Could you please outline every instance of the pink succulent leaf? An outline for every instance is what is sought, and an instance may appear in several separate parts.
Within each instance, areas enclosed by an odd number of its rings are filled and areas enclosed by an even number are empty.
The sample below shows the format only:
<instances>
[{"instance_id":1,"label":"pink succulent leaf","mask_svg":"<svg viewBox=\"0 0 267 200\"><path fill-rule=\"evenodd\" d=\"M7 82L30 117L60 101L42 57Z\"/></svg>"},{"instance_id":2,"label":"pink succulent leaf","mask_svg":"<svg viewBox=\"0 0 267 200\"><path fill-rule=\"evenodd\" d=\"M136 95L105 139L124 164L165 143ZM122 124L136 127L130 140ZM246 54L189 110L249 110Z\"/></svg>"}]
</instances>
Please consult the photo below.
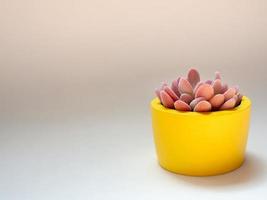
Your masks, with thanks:
<instances>
[{"instance_id":1,"label":"pink succulent leaf","mask_svg":"<svg viewBox=\"0 0 267 200\"><path fill-rule=\"evenodd\" d=\"M169 86L168 85L166 81L163 81L161 84L161 89L164 89L165 86Z\"/></svg>"},{"instance_id":2,"label":"pink succulent leaf","mask_svg":"<svg viewBox=\"0 0 267 200\"><path fill-rule=\"evenodd\" d=\"M206 99L203 97L197 97L199 98L195 98L195 99L191 101L190 106L193 110L197 103L200 103L198 102L202 101Z\"/></svg>"},{"instance_id":3,"label":"pink succulent leaf","mask_svg":"<svg viewBox=\"0 0 267 200\"><path fill-rule=\"evenodd\" d=\"M214 109L218 109L224 102L224 95L222 94L216 94L216 95L212 97L209 101L212 106Z\"/></svg>"},{"instance_id":4,"label":"pink succulent leaf","mask_svg":"<svg viewBox=\"0 0 267 200\"><path fill-rule=\"evenodd\" d=\"M206 84L206 83L198 87L198 89L197 89L195 94L195 98L199 97L203 97L207 100L211 99L212 98L214 94L214 90L212 86L208 84Z\"/></svg>"},{"instance_id":5,"label":"pink succulent leaf","mask_svg":"<svg viewBox=\"0 0 267 200\"><path fill-rule=\"evenodd\" d=\"M163 90L161 91L160 92L160 97L162 101L162 104L167 108L173 108L174 106L174 102L172 98Z\"/></svg>"},{"instance_id":6,"label":"pink succulent leaf","mask_svg":"<svg viewBox=\"0 0 267 200\"><path fill-rule=\"evenodd\" d=\"M236 99L235 98L231 98L225 102L220 108L220 110L228 110L234 108L236 104Z\"/></svg>"},{"instance_id":7,"label":"pink succulent leaf","mask_svg":"<svg viewBox=\"0 0 267 200\"><path fill-rule=\"evenodd\" d=\"M178 100L174 103L174 105L175 109L179 111L191 111L191 107L186 103L184 101Z\"/></svg>"},{"instance_id":8,"label":"pink succulent leaf","mask_svg":"<svg viewBox=\"0 0 267 200\"><path fill-rule=\"evenodd\" d=\"M238 99L238 94L236 94L232 97L237 101Z\"/></svg>"},{"instance_id":9,"label":"pink succulent leaf","mask_svg":"<svg viewBox=\"0 0 267 200\"><path fill-rule=\"evenodd\" d=\"M240 86L236 85L233 87L236 89L236 93L239 93L239 87Z\"/></svg>"},{"instance_id":10,"label":"pink succulent leaf","mask_svg":"<svg viewBox=\"0 0 267 200\"><path fill-rule=\"evenodd\" d=\"M217 79L213 81L212 85L214 90L214 94L219 94L221 92L222 88L222 84L220 79Z\"/></svg>"},{"instance_id":11,"label":"pink succulent leaf","mask_svg":"<svg viewBox=\"0 0 267 200\"><path fill-rule=\"evenodd\" d=\"M232 87L230 88L224 93L225 101L226 101L232 98L232 96L233 98L236 93L236 89Z\"/></svg>"},{"instance_id":12,"label":"pink succulent leaf","mask_svg":"<svg viewBox=\"0 0 267 200\"><path fill-rule=\"evenodd\" d=\"M177 80L178 94L179 98L181 94L179 91L179 84L181 77L178 77Z\"/></svg>"},{"instance_id":13,"label":"pink succulent leaf","mask_svg":"<svg viewBox=\"0 0 267 200\"><path fill-rule=\"evenodd\" d=\"M164 89L164 90L173 100L174 101L178 100L179 98L175 93L169 86L165 86Z\"/></svg>"},{"instance_id":14,"label":"pink succulent leaf","mask_svg":"<svg viewBox=\"0 0 267 200\"><path fill-rule=\"evenodd\" d=\"M210 85L214 82L212 80L206 80L205 83Z\"/></svg>"},{"instance_id":15,"label":"pink succulent leaf","mask_svg":"<svg viewBox=\"0 0 267 200\"><path fill-rule=\"evenodd\" d=\"M199 86L203 85L204 83L205 82L202 81L198 82L198 83L195 87L193 91L194 95Z\"/></svg>"},{"instance_id":16,"label":"pink succulent leaf","mask_svg":"<svg viewBox=\"0 0 267 200\"><path fill-rule=\"evenodd\" d=\"M193 89L191 85L187 79L183 78L181 78L179 82L178 89L179 87L179 91L181 94L184 93L192 94L193 93Z\"/></svg>"},{"instance_id":17,"label":"pink succulent leaf","mask_svg":"<svg viewBox=\"0 0 267 200\"><path fill-rule=\"evenodd\" d=\"M197 112L207 112L211 111L212 108L211 104L207 101L203 100L203 101L198 102L194 108L194 111Z\"/></svg>"},{"instance_id":18,"label":"pink succulent leaf","mask_svg":"<svg viewBox=\"0 0 267 200\"><path fill-rule=\"evenodd\" d=\"M221 92L219 93L224 94L228 89L228 85L227 84L223 84L222 87Z\"/></svg>"},{"instance_id":19,"label":"pink succulent leaf","mask_svg":"<svg viewBox=\"0 0 267 200\"><path fill-rule=\"evenodd\" d=\"M181 94L180 99L181 100L188 104L190 104L190 102L194 99L192 95L186 93L182 93L184 94Z\"/></svg>"},{"instance_id":20,"label":"pink succulent leaf","mask_svg":"<svg viewBox=\"0 0 267 200\"><path fill-rule=\"evenodd\" d=\"M155 91L156 96L158 97L161 102L160 91L162 91L158 88L156 88Z\"/></svg>"},{"instance_id":21,"label":"pink succulent leaf","mask_svg":"<svg viewBox=\"0 0 267 200\"><path fill-rule=\"evenodd\" d=\"M221 76L220 72L216 71L215 74L215 81L217 79L221 80Z\"/></svg>"},{"instance_id":22,"label":"pink succulent leaf","mask_svg":"<svg viewBox=\"0 0 267 200\"><path fill-rule=\"evenodd\" d=\"M180 93L178 89L178 80L174 80L172 83L171 87L172 89L179 98L180 94Z\"/></svg>"},{"instance_id":23,"label":"pink succulent leaf","mask_svg":"<svg viewBox=\"0 0 267 200\"><path fill-rule=\"evenodd\" d=\"M241 105L240 104L242 100L243 96L243 95L239 93L237 95L238 98L237 99L236 105L235 106Z\"/></svg>"},{"instance_id":24,"label":"pink succulent leaf","mask_svg":"<svg viewBox=\"0 0 267 200\"><path fill-rule=\"evenodd\" d=\"M193 88L195 87L200 80L200 76L198 71L196 69L192 68L191 68L188 73L187 78L187 79L190 83Z\"/></svg>"}]
</instances>

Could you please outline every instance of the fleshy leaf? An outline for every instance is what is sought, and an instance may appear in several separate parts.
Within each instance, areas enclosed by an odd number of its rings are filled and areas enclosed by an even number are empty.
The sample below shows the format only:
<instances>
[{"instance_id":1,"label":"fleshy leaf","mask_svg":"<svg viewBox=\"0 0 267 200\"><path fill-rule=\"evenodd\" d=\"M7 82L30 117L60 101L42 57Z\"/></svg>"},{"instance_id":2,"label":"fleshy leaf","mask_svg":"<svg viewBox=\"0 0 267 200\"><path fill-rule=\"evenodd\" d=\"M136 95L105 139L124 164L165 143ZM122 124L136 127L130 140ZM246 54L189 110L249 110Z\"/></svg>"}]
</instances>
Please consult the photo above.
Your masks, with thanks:
<instances>
[{"instance_id":1,"label":"fleshy leaf","mask_svg":"<svg viewBox=\"0 0 267 200\"><path fill-rule=\"evenodd\" d=\"M198 102L194 108L194 111L197 112L207 112L211 111L212 106L211 105L208 101L203 100L203 101Z\"/></svg>"},{"instance_id":2,"label":"fleshy leaf","mask_svg":"<svg viewBox=\"0 0 267 200\"><path fill-rule=\"evenodd\" d=\"M165 86L164 89L164 90L173 100L174 101L178 100L179 98L175 93L169 86Z\"/></svg>"},{"instance_id":3,"label":"fleshy leaf","mask_svg":"<svg viewBox=\"0 0 267 200\"><path fill-rule=\"evenodd\" d=\"M177 79L177 83L178 83L177 85L178 87L181 77L178 77Z\"/></svg>"},{"instance_id":4,"label":"fleshy leaf","mask_svg":"<svg viewBox=\"0 0 267 200\"><path fill-rule=\"evenodd\" d=\"M180 93L178 89L178 80L174 80L172 83L171 87L172 89L179 98L180 94Z\"/></svg>"},{"instance_id":5,"label":"fleshy leaf","mask_svg":"<svg viewBox=\"0 0 267 200\"><path fill-rule=\"evenodd\" d=\"M216 95L212 97L209 101L211 104L213 108L218 109L224 102L224 95L222 94L216 94Z\"/></svg>"},{"instance_id":6,"label":"fleshy leaf","mask_svg":"<svg viewBox=\"0 0 267 200\"><path fill-rule=\"evenodd\" d=\"M161 92L160 90L160 95L162 102L163 105L167 108L173 108L174 106L174 102L172 98L163 90Z\"/></svg>"},{"instance_id":7,"label":"fleshy leaf","mask_svg":"<svg viewBox=\"0 0 267 200\"><path fill-rule=\"evenodd\" d=\"M204 83L206 84L204 84L200 86L199 87L196 92L195 94L195 98L199 97L203 97L207 100L208 100L213 97L214 93L214 90L212 86L208 84Z\"/></svg>"},{"instance_id":8,"label":"fleshy leaf","mask_svg":"<svg viewBox=\"0 0 267 200\"><path fill-rule=\"evenodd\" d=\"M238 98L237 99L236 105L235 106L241 105L240 104L242 100L243 96L243 95L239 93L237 95Z\"/></svg>"},{"instance_id":9,"label":"fleshy leaf","mask_svg":"<svg viewBox=\"0 0 267 200\"><path fill-rule=\"evenodd\" d=\"M206 80L205 83L210 85L214 82L212 80Z\"/></svg>"},{"instance_id":10,"label":"fleshy leaf","mask_svg":"<svg viewBox=\"0 0 267 200\"><path fill-rule=\"evenodd\" d=\"M186 103L184 101L178 100L174 103L174 105L175 109L181 111L191 111L191 107Z\"/></svg>"},{"instance_id":11,"label":"fleshy leaf","mask_svg":"<svg viewBox=\"0 0 267 200\"><path fill-rule=\"evenodd\" d=\"M236 93L239 93L239 87L240 86L236 85L233 87L236 89Z\"/></svg>"},{"instance_id":12,"label":"fleshy leaf","mask_svg":"<svg viewBox=\"0 0 267 200\"><path fill-rule=\"evenodd\" d=\"M198 82L198 83L195 87L193 91L194 95L199 86L203 85L204 83L205 82L202 81Z\"/></svg>"},{"instance_id":13,"label":"fleshy leaf","mask_svg":"<svg viewBox=\"0 0 267 200\"><path fill-rule=\"evenodd\" d=\"M221 92L222 88L222 84L220 79L215 79L217 80L213 81L212 85L214 90L214 94L219 94Z\"/></svg>"},{"instance_id":14,"label":"fleshy leaf","mask_svg":"<svg viewBox=\"0 0 267 200\"><path fill-rule=\"evenodd\" d=\"M199 81L200 81L200 77L199 73L196 69L192 68L191 68L188 73L187 78L187 79L190 83L193 88L194 88Z\"/></svg>"},{"instance_id":15,"label":"fleshy leaf","mask_svg":"<svg viewBox=\"0 0 267 200\"><path fill-rule=\"evenodd\" d=\"M227 84L223 84L222 87L220 94L221 92L221 94L225 93L228 89L228 85Z\"/></svg>"},{"instance_id":16,"label":"fleshy leaf","mask_svg":"<svg viewBox=\"0 0 267 200\"><path fill-rule=\"evenodd\" d=\"M226 101L232 98L236 93L236 89L232 87L230 88L224 93L225 101Z\"/></svg>"},{"instance_id":17,"label":"fleshy leaf","mask_svg":"<svg viewBox=\"0 0 267 200\"><path fill-rule=\"evenodd\" d=\"M179 91L181 94L184 93L192 94L193 93L193 89L191 85L188 80L184 79L186 78L181 78L179 82L178 89L179 87Z\"/></svg>"},{"instance_id":18,"label":"fleshy leaf","mask_svg":"<svg viewBox=\"0 0 267 200\"><path fill-rule=\"evenodd\" d=\"M215 81L217 79L221 80L221 76L220 72L216 71L215 74Z\"/></svg>"},{"instance_id":19,"label":"fleshy leaf","mask_svg":"<svg viewBox=\"0 0 267 200\"><path fill-rule=\"evenodd\" d=\"M195 98L195 99L191 101L190 105L193 110L194 108L198 102L203 101L201 100L205 100L205 98L203 97L197 97L199 98Z\"/></svg>"},{"instance_id":20,"label":"fleshy leaf","mask_svg":"<svg viewBox=\"0 0 267 200\"><path fill-rule=\"evenodd\" d=\"M180 100L184 101L185 103L190 104L190 103L193 99L192 95L185 93L180 96Z\"/></svg>"},{"instance_id":21,"label":"fleshy leaf","mask_svg":"<svg viewBox=\"0 0 267 200\"><path fill-rule=\"evenodd\" d=\"M234 108L236 103L236 99L235 98L231 98L225 102L220 108L220 110L228 110Z\"/></svg>"},{"instance_id":22,"label":"fleshy leaf","mask_svg":"<svg viewBox=\"0 0 267 200\"><path fill-rule=\"evenodd\" d=\"M168 85L166 81L163 81L161 84L161 89L164 89L165 86L169 86Z\"/></svg>"}]
</instances>

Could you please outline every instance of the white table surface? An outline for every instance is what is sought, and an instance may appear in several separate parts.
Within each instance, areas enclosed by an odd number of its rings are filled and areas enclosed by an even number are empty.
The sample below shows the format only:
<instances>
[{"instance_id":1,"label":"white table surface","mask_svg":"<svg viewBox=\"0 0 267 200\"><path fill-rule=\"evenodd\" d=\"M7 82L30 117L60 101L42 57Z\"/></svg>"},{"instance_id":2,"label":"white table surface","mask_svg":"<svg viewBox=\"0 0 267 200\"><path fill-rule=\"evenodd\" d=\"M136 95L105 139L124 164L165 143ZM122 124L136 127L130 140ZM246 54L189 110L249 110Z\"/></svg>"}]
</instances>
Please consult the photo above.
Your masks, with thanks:
<instances>
[{"instance_id":1,"label":"white table surface","mask_svg":"<svg viewBox=\"0 0 267 200\"><path fill-rule=\"evenodd\" d=\"M27 200L40 199L80 199L182 199L263 199L267 194L267 177L266 172L267 158L266 143L261 135L266 134L266 128L257 123L254 117L250 133L246 161L242 167L228 174L210 177L191 177L173 174L164 170L158 165L154 148L149 113L142 115L133 112L126 115L124 111L111 113L93 118L85 115L74 115L70 117L58 116L47 114L39 115L37 119L25 120L14 118L1 127L0 166L0 199L23 199Z\"/></svg>"}]
</instances>

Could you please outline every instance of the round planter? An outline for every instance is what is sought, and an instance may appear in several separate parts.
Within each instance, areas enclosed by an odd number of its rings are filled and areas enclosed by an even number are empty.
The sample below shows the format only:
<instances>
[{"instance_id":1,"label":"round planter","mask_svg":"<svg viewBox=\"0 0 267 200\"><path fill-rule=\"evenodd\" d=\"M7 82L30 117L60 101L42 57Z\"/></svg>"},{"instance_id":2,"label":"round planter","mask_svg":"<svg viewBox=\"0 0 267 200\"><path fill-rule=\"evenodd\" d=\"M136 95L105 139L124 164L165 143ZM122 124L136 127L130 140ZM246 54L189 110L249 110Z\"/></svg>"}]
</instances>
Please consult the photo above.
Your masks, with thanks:
<instances>
[{"instance_id":1,"label":"round planter","mask_svg":"<svg viewBox=\"0 0 267 200\"><path fill-rule=\"evenodd\" d=\"M246 145L247 141L250 119L251 102L248 98L244 96L240 105L234 109L230 110L202 113L194 112L182 112L165 108L160 102L158 98L151 100L152 122L154 138L159 163L162 167L172 172L186 175L199 176L205 176L221 174L231 171L241 166L244 161Z\"/></svg>"}]
</instances>

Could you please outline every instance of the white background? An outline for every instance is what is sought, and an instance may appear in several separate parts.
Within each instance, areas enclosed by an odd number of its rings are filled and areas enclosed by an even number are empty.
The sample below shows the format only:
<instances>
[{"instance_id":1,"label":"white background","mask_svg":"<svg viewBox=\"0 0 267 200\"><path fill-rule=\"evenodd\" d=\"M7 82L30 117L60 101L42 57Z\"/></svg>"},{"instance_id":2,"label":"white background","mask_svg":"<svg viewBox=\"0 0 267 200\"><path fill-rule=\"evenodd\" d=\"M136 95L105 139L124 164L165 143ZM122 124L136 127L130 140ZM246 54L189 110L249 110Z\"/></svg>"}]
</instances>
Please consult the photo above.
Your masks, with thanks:
<instances>
[{"instance_id":1,"label":"white background","mask_svg":"<svg viewBox=\"0 0 267 200\"><path fill-rule=\"evenodd\" d=\"M0 0L0 199L6 200L81 199L243 199L264 199L267 195L266 103L267 27L267 2L262 0L236 1L155 1L150 0L136 1L119 0L115 1L66 1L58 0L38 1ZM245 95L252 99L253 106L250 133L247 150L247 160L241 168L231 173L219 176L202 178L176 175L163 170L158 166L154 148L151 125L149 102L154 96L154 89L164 80L171 81L179 75L184 75L191 66L198 68L203 78L212 78L216 69L222 72L224 80L232 84L238 84Z\"/></svg>"}]
</instances>

